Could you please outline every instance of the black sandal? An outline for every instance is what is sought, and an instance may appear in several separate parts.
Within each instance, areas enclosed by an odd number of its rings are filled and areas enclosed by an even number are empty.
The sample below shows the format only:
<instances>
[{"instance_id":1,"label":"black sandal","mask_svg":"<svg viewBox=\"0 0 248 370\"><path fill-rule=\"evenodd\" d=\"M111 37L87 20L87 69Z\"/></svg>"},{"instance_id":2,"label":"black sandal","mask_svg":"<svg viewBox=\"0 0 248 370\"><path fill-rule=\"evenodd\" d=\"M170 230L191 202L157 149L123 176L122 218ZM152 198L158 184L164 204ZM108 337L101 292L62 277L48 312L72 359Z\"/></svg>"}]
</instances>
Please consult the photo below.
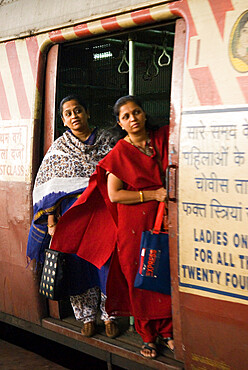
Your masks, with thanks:
<instances>
[{"instance_id":1,"label":"black sandal","mask_svg":"<svg viewBox=\"0 0 248 370\"><path fill-rule=\"evenodd\" d=\"M174 348L172 349L168 344L169 341L173 341L174 340L173 337L169 337L165 338L160 337L160 340L164 346L165 345L173 354L174 352Z\"/></svg>"},{"instance_id":2,"label":"black sandal","mask_svg":"<svg viewBox=\"0 0 248 370\"><path fill-rule=\"evenodd\" d=\"M157 349L154 342L150 344L154 344L155 347L153 347L148 343L150 342L143 342L142 349L142 350L146 350L145 349L150 351L150 356L146 356L140 352L140 353L144 358L149 359L155 359L157 356ZM155 356L151 356L153 351L155 352Z\"/></svg>"}]
</instances>

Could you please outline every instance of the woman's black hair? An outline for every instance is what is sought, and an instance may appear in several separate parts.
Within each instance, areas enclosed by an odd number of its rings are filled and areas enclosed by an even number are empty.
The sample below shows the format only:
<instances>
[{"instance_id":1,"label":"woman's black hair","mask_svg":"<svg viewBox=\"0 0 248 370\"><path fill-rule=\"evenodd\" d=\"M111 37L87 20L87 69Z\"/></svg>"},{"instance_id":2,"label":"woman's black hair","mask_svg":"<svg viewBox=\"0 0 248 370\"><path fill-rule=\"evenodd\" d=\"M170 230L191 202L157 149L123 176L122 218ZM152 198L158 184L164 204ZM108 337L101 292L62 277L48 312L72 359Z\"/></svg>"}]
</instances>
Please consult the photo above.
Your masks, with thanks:
<instances>
[{"instance_id":1,"label":"woman's black hair","mask_svg":"<svg viewBox=\"0 0 248 370\"><path fill-rule=\"evenodd\" d=\"M119 115L120 109L121 107L129 102L133 102L137 105L145 112L143 105L139 97L132 95L126 95L128 96L124 96L118 99L114 105L113 110L114 115L118 124L119 120ZM146 121L145 125L146 129L151 130L157 130L158 128L158 126L153 124L151 119L146 113ZM120 126L118 125L117 125L118 127Z\"/></svg>"},{"instance_id":2,"label":"woman's black hair","mask_svg":"<svg viewBox=\"0 0 248 370\"><path fill-rule=\"evenodd\" d=\"M120 108L124 105L129 102L133 102L136 104L144 111L142 103L138 97L136 96L130 95L126 95L128 96L124 96L118 99L114 105L113 110L114 115L116 119L116 122L119 122L119 116Z\"/></svg>"},{"instance_id":3,"label":"woman's black hair","mask_svg":"<svg viewBox=\"0 0 248 370\"><path fill-rule=\"evenodd\" d=\"M82 98L83 97L79 97L81 96L74 94L70 94L72 95L69 95L62 99L60 103L59 109L61 117L63 117L63 107L64 103L65 103L72 100L76 100L85 110L86 112L87 110L88 109L86 104Z\"/></svg>"}]
</instances>

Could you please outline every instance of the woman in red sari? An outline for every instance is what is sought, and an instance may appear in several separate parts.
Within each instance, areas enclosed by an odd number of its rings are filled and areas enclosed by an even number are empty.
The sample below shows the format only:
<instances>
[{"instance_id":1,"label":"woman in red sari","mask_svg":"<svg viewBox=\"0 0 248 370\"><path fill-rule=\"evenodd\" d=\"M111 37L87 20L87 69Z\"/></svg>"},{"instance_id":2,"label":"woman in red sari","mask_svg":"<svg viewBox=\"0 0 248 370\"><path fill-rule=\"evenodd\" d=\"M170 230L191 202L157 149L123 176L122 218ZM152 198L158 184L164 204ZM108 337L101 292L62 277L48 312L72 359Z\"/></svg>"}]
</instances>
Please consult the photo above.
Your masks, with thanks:
<instances>
[{"instance_id":1,"label":"woman in red sari","mask_svg":"<svg viewBox=\"0 0 248 370\"><path fill-rule=\"evenodd\" d=\"M171 297L163 294L134 288L134 282L138 267L141 233L152 228L159 202L166 200L166 191L162 184L160 168L159 169L157 150L160 154L163 169L165 172L168 162L167 155L168 133L168 125L156 131L149 131L146 127L146 115L138 99L132 96L127 96L119 99L115 104L114 111L118 123L127 134L124 139L119 141L111 153L99 162L99 166L107 172L107 191L111 202L117 203L118 224L117 235L117 248L114 253L108 279L108 298L107 309L113 313L122 314L133 314L135 321L135 328L142 338L144 343L141 352L144 357L153 358L157 355L155 343L157 336L161 336L172 351L174 347L172 336ZM121 293L128 290L128 296Z\"/></svg>"},{"instance_id":2,"label":"woman in red sari","mask_svg":"<svg viewBox=\"0 0 248 370\"><path fill-rule=\"evenodd\" d=\"M155 358L157 354L156 341L158 336L173 352L174 346L172 331L171 296L151 291L134 288L134 281L138 269L141 237L142 232L153 228L159 202L166 200L166 193L161 177L161 166L164 173L168 164L168 125L154 131L147 129L147 118L141 104L135 96L127 96L119 99L114 106L114 111L118 123L127 135L119 141L108 155L97 164L97 171L93 174L88 188L77 202L61 219L57 227L53 241L52 248L71 253L75 253L100 268L112 254L107 286L107 296L106 309L109 314L117 316L134 316L136 330L141 336L144 342L140 353L147 358ZM57 230L66 230L71 241L70 251L63 243L63 239ZM97 243L91 242L94 238L101 241Z\"/></svg>"}]
</instances>

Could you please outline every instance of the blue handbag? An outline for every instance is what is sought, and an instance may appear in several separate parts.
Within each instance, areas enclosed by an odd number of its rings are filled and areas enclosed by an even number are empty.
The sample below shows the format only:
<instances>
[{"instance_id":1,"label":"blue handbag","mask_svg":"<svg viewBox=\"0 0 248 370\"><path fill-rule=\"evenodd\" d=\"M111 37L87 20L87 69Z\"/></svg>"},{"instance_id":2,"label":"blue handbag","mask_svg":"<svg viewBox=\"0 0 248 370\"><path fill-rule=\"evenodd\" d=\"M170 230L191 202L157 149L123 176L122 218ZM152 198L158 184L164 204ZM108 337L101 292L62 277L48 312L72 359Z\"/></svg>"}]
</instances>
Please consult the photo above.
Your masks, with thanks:
<instances>
[{"instance_id":1,"label":"blue handbag","mask_svg":"<svg viewBox=\"0 0 248 370\"><path fill-rule=\"evenodd\" d=\"M160 202L155 222L154 229L150 231L145 231L142 233L140 249L140 257L139 268L135 278L134 287L136 288L148 290L163 293L169 295L171 294L170 274L169 253L169 244L168 229L164 232L161 231L161 226L163 218L165 206L165 202Z\"/></svg>"}]
</instances>

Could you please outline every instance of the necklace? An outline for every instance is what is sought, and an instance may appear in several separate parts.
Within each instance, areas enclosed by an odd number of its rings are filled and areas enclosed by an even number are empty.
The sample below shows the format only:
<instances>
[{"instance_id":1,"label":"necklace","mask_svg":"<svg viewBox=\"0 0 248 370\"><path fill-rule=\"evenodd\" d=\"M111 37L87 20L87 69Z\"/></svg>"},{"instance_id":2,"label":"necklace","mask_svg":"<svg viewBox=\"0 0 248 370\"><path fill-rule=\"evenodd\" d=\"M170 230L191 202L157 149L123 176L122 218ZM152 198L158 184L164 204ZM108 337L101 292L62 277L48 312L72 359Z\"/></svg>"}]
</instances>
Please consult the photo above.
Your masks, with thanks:
<instances>
[{"instance_id":1,"label":"necklace","mask_svg":"<svg viewBox=\"0 0 248 370\"><path fill-rule=\"evenodd\" d=\"M131 145L132 145L142 152L143 153L149 156L151 156L153 153L153 148L151 144L151 139L150 141L149 135L145 143L145 147L144 148L138 145L135 145L131 139L129 135L128 134L128 138L129 140Z\"/></svg>"}]
</instances>

